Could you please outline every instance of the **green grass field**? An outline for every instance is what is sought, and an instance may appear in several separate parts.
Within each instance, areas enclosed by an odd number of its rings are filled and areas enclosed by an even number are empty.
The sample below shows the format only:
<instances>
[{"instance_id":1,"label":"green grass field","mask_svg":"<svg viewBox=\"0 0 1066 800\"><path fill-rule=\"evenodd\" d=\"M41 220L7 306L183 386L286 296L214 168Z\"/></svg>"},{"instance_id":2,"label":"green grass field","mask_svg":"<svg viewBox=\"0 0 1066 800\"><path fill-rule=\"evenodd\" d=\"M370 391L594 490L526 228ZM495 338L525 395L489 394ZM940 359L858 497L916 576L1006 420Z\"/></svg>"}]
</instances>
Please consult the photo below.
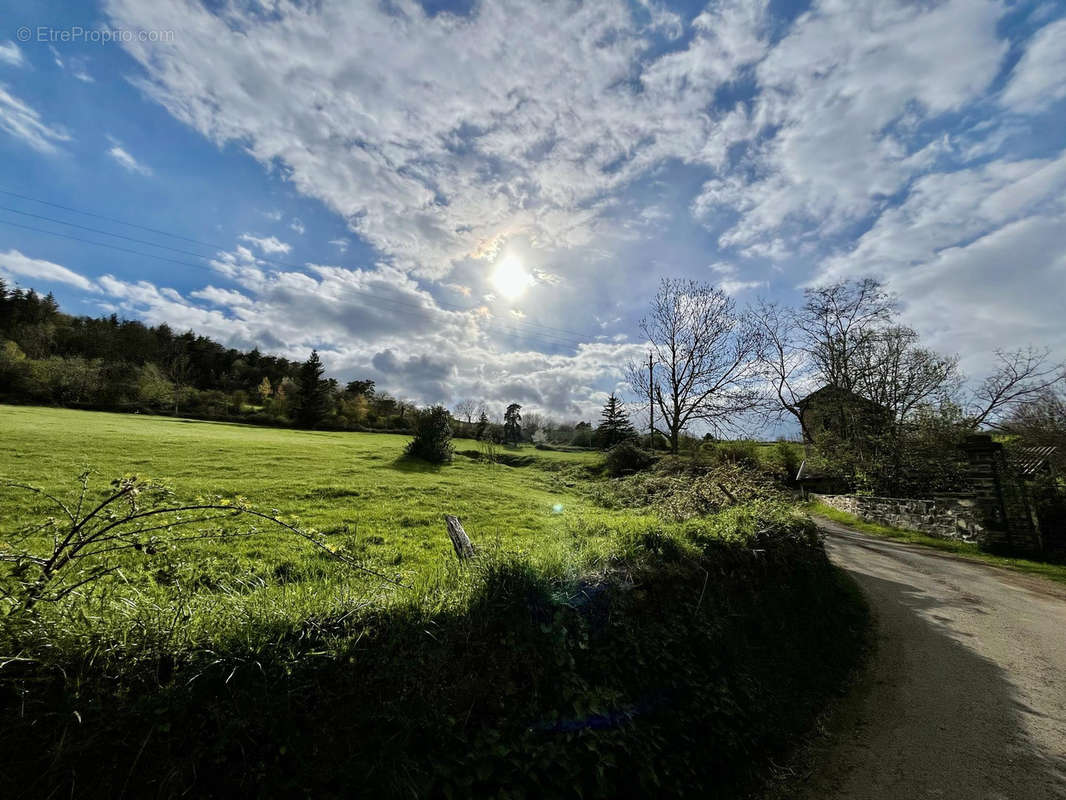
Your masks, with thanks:
<instances>
[{"instance_id":1,"label":"green grass field","mask_svg":"<svg viewBox=\"0 0 1066 800\"><path fill-rule=\"evenodd\" d=\"M807 724L855 661L866 620L861 599L828 563L810 522L772 495L674 520L657 512L658 499L613 510L603 499L620 486L602 476L600 453L502 449L503 464L485 461L476 442L457 440L455 463L438 468L402 457L407 437L384 434L308 432L60 409L0 406L0 479L32 484L64 499L77 495L79 474L91 467L93 491L102 498L111 479L130 473L168 481L181 501L217 495L243 497L249 505L320 531L325 550L269 522L254 536L94 554L116 570L58 600L52 596L0 618L0 796L83 796L350 796L356 786L375 796L476 796L515 786L514 796L618 796L638 786L647 794L666 784L696 796L749 785ZM0 553L29 544L46 554L52 539L17 532L57 511L36 495L0 486ZM445 534L444 513L459 515L481 554L461 567ZM27 583L19 565L6 562L0 580L6 608ZM232 518L241 529L255 521L246 515Z\"/></svg>"},{"instance_id":2,"label":"green grass field","mask_svg":"<svg viewBox=\"0 0 1066 800\"><path fill-rule=\"evenodd\" d=\"M501 448L503 456L531 462L527 466L513 467L457 455L453 464L437 468L401 457L408 438L390 434L308 432L166 418L31 407L0 406L0 478L36 485L62 498L76 492L78 475L87 467L95 471L90 484L103 491L111 479L130 473L166 480L182 501L204 495L243 496L255 508L298 518L300 526L325 533L330 546L341 549L367 566L411 586L422 585L454 567L455 559L442 517L446 512L460 517L476 545L553 561L578 563L575 552L592 549L611 532L654 521L654 517L599 508L576 489L589 475L585 467L599 464L600 454ZM160 579L203 588L213 604L262 605L293 615L328 613L334 602L347 603L351 592L367 590L365 575L336 563L304 541L268 526L261 535L238 541L196 543L185 548L196 556L164 572L140 569L134 564L117 579L138 592L154 592ZM50 512L25 493L0 487L0 538ZM477 441L455 440L457 451L478 451Z\"/></svg>"}]
</instances>

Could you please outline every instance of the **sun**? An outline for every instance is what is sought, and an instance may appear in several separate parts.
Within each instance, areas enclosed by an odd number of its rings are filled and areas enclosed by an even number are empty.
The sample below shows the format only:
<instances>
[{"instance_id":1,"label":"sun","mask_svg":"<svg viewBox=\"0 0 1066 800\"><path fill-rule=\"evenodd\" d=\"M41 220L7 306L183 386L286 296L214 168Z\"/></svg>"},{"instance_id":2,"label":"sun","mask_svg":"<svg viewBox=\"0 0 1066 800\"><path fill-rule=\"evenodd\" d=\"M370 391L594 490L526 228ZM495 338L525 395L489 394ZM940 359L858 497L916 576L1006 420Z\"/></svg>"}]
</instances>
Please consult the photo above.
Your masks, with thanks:
<instances>
[{"instance_id":1,"label":"sun","mask_svg":"<svg viewBox=\"0 0 1066 800\"><path fill-rule=\"evenodd\" d=\"M522 295L533 282L532 277L524 268L519 258L514 255L506 255L499 260L495 266L491 278L493 285L498 292L508 299L514 299Z\"/></svg>"}]
</instances>

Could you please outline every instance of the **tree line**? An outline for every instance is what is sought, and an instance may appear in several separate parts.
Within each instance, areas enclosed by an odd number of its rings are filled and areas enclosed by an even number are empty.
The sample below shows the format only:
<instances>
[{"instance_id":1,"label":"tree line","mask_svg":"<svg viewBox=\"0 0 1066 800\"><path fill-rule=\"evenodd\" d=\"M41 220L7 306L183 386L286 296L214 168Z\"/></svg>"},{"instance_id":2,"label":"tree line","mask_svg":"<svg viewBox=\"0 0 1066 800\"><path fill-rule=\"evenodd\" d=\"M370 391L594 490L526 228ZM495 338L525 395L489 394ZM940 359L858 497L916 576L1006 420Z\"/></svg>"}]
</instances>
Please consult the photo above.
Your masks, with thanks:
<instances>
[{"instance_id":1,"label":"tree line","mask_svg":"<svg viewBox=\"0 0 1066 800\"><path fill-rule=\"evenodd\" d=\"M415 426L417 405L380 390L370 378L341 383L327 376L319 354L313 351L305 362L228 347L190 331L179 333L166 324L151 326L113 314L98 318L62 313L53 295L9 286L0 278L0 402L41 404L101 410L180 415L272 425L345 430L382 430L408 432ZM561 422L533 411L523 417L517 402L496 415L485 402L462 400L448 418L457 435L481 439L489 436L502 443L538 442L555 446L595 447L608 441L589 422Z\"/></svg>"},{"instance_id":2,"label":"tree line","mask_svg":"<svg viewBox=\"0 0 1066 800\"><path fill-rule=\"evenodd\" d=\"M991 371L971 381L962 373L957 356L938 353L922 344L919 333L900 322L900 301L873 279L850 280L805 289L802 302L794 306L762 301L742 310L722 289L701 282L664 279L640 328L650 345L650 361L628 365L628 378L637 396L645 399L656 420L655 429L677 454L685 431L697 423L716 433L730 431L741 419L762 427L790 419L853 487L899 494L908 480L930 491L930 481L941 477L946 489L952 480L949 462L960 438L979 429L1032 432L1039 421L1053 420L1063 407L1062 388L1066 381L1066 365L1054 359L1050 350L1033 347L995 351ZM833 406L833 426L812 429L807 399L819 388Z\"/></svg>"},{"instance_id":3,"label":"tree line","mask_svg":"<svg viewBox=\"0 0 1066 800\"><path fill-rule=\"evenodd\" d=\"M317 352L303 363L259 352L228 348L206 336L176 332L166 324L150 326L113 315L97 318L64 314L51 294L42 296L32 289L10 288L0 278L0 402L40 404L128 412L179 414L198 418L225 419L271 425L322 426L340 429L407 430L413 405L375 388L373 380L353 381L342 387L336 379L325 377Z\"/></svg>"}]
</instances>

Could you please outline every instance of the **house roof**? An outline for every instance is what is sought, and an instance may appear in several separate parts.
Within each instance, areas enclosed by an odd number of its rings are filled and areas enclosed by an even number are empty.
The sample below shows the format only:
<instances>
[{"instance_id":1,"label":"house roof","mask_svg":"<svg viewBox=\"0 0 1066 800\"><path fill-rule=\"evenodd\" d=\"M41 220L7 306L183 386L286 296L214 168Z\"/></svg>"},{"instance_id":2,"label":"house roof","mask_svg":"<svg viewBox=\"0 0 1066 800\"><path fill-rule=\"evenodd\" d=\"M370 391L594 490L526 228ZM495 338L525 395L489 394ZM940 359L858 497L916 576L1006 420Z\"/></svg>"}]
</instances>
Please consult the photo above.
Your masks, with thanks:
<instances>
[{"instance_id":1,"label":"house roof","mask_svg":"<svg viewBox=\"0 0 1066 800\"><path fill-rule=\"evenodd\" d=\"M836 397L842 395L847 396L849 400L871 408L884 409L880 404L857 393L831 384L827 384L818 389L813 391L805 397L796 402L797 407L803 409L813 401L825 398Z\"/></svg>"}]
</instances>

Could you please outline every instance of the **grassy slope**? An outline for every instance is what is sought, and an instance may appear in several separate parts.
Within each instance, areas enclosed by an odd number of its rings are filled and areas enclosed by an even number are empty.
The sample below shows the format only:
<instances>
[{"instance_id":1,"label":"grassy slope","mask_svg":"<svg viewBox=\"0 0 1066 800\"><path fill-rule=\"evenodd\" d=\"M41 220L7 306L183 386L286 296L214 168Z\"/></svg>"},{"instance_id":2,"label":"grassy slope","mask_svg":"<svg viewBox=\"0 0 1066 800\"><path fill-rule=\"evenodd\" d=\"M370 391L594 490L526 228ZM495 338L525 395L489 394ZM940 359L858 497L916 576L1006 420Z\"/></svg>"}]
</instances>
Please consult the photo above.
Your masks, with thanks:
<instances>
[{"instance_id":1,"label":"grassy slope","mask_svg":"<svg viewBox=\"0 0 1066 800\"><path fill-rule=\"evenodd\" d=\"M1002 556L984 552L974 543L937 538L915 531L896 528L866 521L821 503L812 503L807 506L810 513L832 520L864 532L914 544L918 544L954 554L960 557L1043 577L1066 584L1066 565L1034 561L1026 559Z\"/></svg>"},{"instance_id":2,"label":"grassy slope","mask_svg":"<svg viewBox=\"0 0 1066 800\"><path fill-rule=\"evenodd\" d=\"M201 796L260 793L350 796L350 788L371 781L383 794L424 794L433 785L469 795L503 785L542 786L549 795L580 784L586 795L616 796L636 779L648 794L661 784L705 794L706 780L743 780L802 726L851 664L862 611L837 584L820 551L791 536L758 545L728 534L737 527L729 513L680 526L665 525L648 509L604 510L580 492L597 454L522 450L534 465L514 468L457 457L455 464L436 470L399 459L406 439L393 435L301 432L125 415L0 406L0 474L64 493L85 464L98 469L102 481L131 470L169 479L182 498L208 492L243 495L256 505L294 514L373 566L399 575L414 591L389 590L360 615L353 611L369 586L357 575L279 533L222 544L199 544L177 568L193 594L175 615L175 585L132 563L105 603L45 609L30 649L56 663L45 672L25 663L7 667L7 689L31 686L27 716L0 730L0 751L20 758L0 761L0 785L38 775L34 788L79 786L84 796L115 796L127 781L132 795L178 795L197 779ZM490 554L495 540L507 554L459 574L439 515L460 514L470 533ZM0 489L0 534L31 516L24 497ZM82 725L65 730L75 711Z\"/></svg>"},{"instance_id":3,"label":"grassy slope","mask_svg":"<svg viewBox=\"0 0 1066 800\"><path fill-rule=\"evenodd\" d=\"M497 537L519 548L538 539L566 539L574 529L613 521L618 515L598 509L572 491L565 476L551 471L491 465L457 455L455 465L437 468L400 458L406 439L398 435L295 431L176 419L54 409L0 406L0 476L31 483L61 494L74 491L76 475L87 465L97 471L97 486L130 471L169 481L182 499L204 493L241 494L257 507L299 515L303 525L339 535L339 544L375 543L367 557L407 574L433 567L451 552L441 517L445 513L459 514L475 542L487 543ZM539 451L529 447L519 451L545 465L594 464L599 454ZM0 496L0 530L23 520L26 498L5 490ZM457 450L477 450L477 442L456 439Z\"/></svg>"},{"instance_id":4,"label":"grassy slope","mask_svg":"<svg viewBox=\"0 0 1066 800\"><path fill-rule=\"evenodd\" d=\"M74 493L77 475L87 466L95 470L94 485L102 490L110 479L132 472L169 481L182 501L204 494L241 495L256 507L298 517L301 526L327 533L330 544L419 591L431 591L456 565L442 518L444 512L459 515L476 546L501 548L562 569L606 545L612 530L631 530L654 522L653 516L601 509L574 490L583 466L597 463L599 454L520 450L545 468L492 465L458 455L453 465L438 468L400 458L407 439L399 435L297 431L167 418L45 408L0 406L0 478L34 484L62 497ZM113 591L157 598L159 609L171 605L174 581L194 590L189 624L183 629L187 645L231 642L253 633L267 637L258 646L269 647L269 629L350 606L352 596L373 590L364 575L329 559L293 536L268 528L259 536L225 543L207 542L183 546L184 559L164 568L144 569L137 554L126 555L130 567L114 579ZM24 494L0 487L0 536L53 511L33 506ZM120 630L154 623L116 617L108 625ZM477 450L476 441L456 440L458 450ZM399 601L408 591L389 595Z\"/></svg>"}]
</instances>

